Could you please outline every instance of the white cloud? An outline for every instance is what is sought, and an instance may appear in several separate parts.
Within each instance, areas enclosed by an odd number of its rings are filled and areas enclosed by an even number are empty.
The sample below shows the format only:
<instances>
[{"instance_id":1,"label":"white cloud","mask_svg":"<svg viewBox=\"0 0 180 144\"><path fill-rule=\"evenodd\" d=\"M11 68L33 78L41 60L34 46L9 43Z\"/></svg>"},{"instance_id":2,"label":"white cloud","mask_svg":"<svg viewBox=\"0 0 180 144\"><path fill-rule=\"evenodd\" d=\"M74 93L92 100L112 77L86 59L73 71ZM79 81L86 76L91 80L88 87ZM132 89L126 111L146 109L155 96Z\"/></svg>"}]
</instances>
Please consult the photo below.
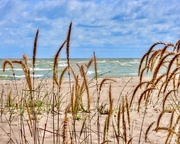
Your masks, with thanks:
<instances>
[{"instance_id":1,"label":"white cloud","mask_svg":"<svg viewBox=\"0 0 180 144\"><path fill-rule=\"evenodd\" d=\"M36 29L39 28L40 32L39 46L42 48L49 47L56 49L64 39L66 36L69 23L73 21L72 42L71 46L81 49L82 46L87 48L92 47L92 49L99 47L105 48L110 46L112 47L125 47L131 45L135 47L140 47L143 49L142 45L152 44L155 41L168 41L172 40L176 41L180 34L180 20L179 15L180 11L180 7L178 7L178 0L167 1L161 0L157 1L153 0L104 0L100 1L92 0L83 1L85 0L57 0L49 1L51 0L41 1L5 0L0 2L0 33L4 34L1 39L0 48L7 44L7 46L22 47L32 47L32 41L33 41Z\"/></svg>"}]
</instances>

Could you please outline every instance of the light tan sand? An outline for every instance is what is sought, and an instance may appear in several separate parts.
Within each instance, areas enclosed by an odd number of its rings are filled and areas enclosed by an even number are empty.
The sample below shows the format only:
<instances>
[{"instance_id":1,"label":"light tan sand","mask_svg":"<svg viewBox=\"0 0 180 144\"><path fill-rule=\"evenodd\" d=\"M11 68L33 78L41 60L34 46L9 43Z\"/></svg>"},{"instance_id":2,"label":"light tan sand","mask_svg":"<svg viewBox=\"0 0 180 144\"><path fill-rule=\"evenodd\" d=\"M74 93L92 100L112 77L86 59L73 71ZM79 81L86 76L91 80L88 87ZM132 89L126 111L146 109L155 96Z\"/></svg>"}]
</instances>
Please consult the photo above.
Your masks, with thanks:
<instances>
[{"instance_id":1,"label":"light tan sand","mask_svg":"<svg viewBox=\"0 0 180 144\"><path fill-rule=\"evenodd\" d=\"M143 119L144 110L143 105L139 113L137 111L137 99L136 96L130 111L130 132L128 129L128 125L126 126L127 130L127 140L130 140L132 137L132 144L136 144L139 143L139 136L142 131L140 142L141 140L141 143L151 143L155 144L164 143L165 138L166 134L162 132L155 133L155 131L150 130L147 142L144 139L146 130L153 121L157 121L158 116L160 112L161 105L155 103L156 101L153 97L151 104L148 106L143 125L141 130L141 126ZM105 111L108 110L109 104L109 85L111 82L112 88L113 110L113 114L111 117L110 126L108 136L109 143L117 143L115 135L113 128L112 123L117 123L117 112L120 100L123 96L127 96L130 102L134 89L139 81L139 77L123 77L121 78L115 78L116 82L106 81L102 88L100 96L100 104L106 106L103 110ZM0 83L1 98L0 131L0 143L8 143L9 139L10 131L10 127L8 121L10 115L8 111L8 108L4 108L7 104L6 100L9 94L17 106L21 103L18 103L22 97L29 97L25 80L10 81L6 80L1 80ZM77 139L76 143L92 143L96 144L98 142L97 129L97 113L96 109L97 105L97 96L96 85L95 81L89 82L91 105L91 113L79 112L78 116L81 119L75 122L76 128ZM44 143L53 143L53 110L48 115L46 112L48 107L44 106L42 109L43 113L38 114L38 123L40 144L42 142L45 125L47 124ZM64 116L65 108L69 105L71 100L69 92L70 85L72 86L75 83L72 79L70 84L68 79L64 79L60 93L61 94L57 94L58 90L55 90L54 95L60 96L62 99L61 104L59 121L60 125L60 135L62 135L62 131ZM51 79L44 79L43 81L35 80L35 88L39 85L42 87L35 91L35 95L45 101L51 101L53 96L53 83ZM17 116L18 110L9 108L9 110L13 111L11 126L12 131L11 136L15 143L20 143L20 115ZM26 111L23 118L24 128L25 128L26 138L29 143L33 143L33 139L31 136L29 128L27 124L29 121L29 119ZM103 136L105 121L108 115L106 114L100 116L100 141L103 142ZM68 130L72 131L72 114L68 112ZM81 136L79 139L81 129L84 121L87 116L91 119L87 121ZM57 115L58 110L54 109L54 117L55 127L57 127L58 120ZM84 105L86 109L87 103L87 97L86 93L82 96ZM168 124L169 115L167 115L161 123L165 125ZM121 131L123 134L122 120L121 122ZM98 79L98 85L102 80L103 79ZM70 137L68 132L68 140L70 143ZM140 94L140 91L137 92L137 98ZM120 143L123 143L122 138L120 138ZM62 137L60 136L60 141L62 141ZM91 136L88 135L90 131ZM88 137L90 139L85 139ZM156 127L154 126L152 129Z\"/></svg>"}]
</instances>

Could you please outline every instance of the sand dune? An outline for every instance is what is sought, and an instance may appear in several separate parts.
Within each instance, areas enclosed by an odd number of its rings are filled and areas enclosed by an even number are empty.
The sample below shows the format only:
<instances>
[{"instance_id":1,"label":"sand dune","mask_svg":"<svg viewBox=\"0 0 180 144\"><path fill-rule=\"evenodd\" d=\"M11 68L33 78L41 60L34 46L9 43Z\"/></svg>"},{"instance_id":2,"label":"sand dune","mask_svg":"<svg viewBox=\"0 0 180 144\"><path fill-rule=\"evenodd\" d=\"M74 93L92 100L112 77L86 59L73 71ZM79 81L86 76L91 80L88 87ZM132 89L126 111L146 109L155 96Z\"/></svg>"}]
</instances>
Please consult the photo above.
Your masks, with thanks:
<instances>
[{"instance_id":1,"label":"sand dune","mask_svg":"<svg viewBox=\"0 0 180 144\"><path fill-rule=\"evenodd\" d=\"M63 142L63 128L65 116L65 109L71 106L72 95L70 93L73 89L76 81L71 80L70 84L68 79L64 79L59 93L56 85L53 91L53 81L49 79L40 80L36 79L34 88L38 88L34 92L35 99L40 102L38 107L38 102L36 108L38 138L40 143L42 143L44 137L44 143L53 143L53 124L55 130L59 127L59 132L54 130L55 136L61 135L59 137L59 142ZM0 143L8 143L11 136L13 143L19 143L26 139L29 143L33 143L33 137L31 134L31 130L33 134L33 129L30 125L30 120L33 124L34 119L32 114L28 118L27 106L21 106L21 99L25 99L28 100L29 94L28 88L25 80L9 81L11 80L1 80L0 83L1 98L0 129ZM107 119L110 105L109 100L109 86L111 82L111 92L113 104L112 114L110 115L110 119L108 131L105 142L113 143L117 143L115 132L117 130L118 112L118 108L121 103L122 106L122 97L127 96L128 102L131 100L132 94L139 81L138 77L123 77L114 79L116 82L108 80L103 84L100 94L99 110L102 114L99 114L99 126L100 130L99 135L100 141L102 144L105 127L105 123ZM147 136L147 141L144 140L146 131L150 124L154 121L156 121L160 113L161 105L157 103L157 99L153 98L147 108L144 116L144 109L143 104L139 114L137 111L137 100L136 96L130 109L129 107L130 127L128 124L128 119L127 114L124 115L126 127L123 127L122 114L120 120L120 132L119 139L121 144L125 140L123 132L126 131L127 143L129 140L133 144L139 143L139 138L141 134L140 143L164 143L166 135L163 131L156 133L153 129L155 126L150 130ZM97 97L98 97L96 84L95 80L91 81L88 79L89 94L90 98L90 113L88 113L79 108L80 109L76 115L76 120L73 124L73 117L70 107L67 113L66 118L67 125L66 138L68 143L70 143L74 128L76 130L73 141L76 143L98 143L98 138L97 121L98 117L97 108ZM53 96L60 99L59 111L56 106L52 111L52 102ZM87 109L87 95L85 90L82 96L82 100L84 109ZM169 119L168 113L160 124L167 125L167 119ZM102 79L98 78L98 87L102 80ZM19 114L22 109L24 111L22 116ZM139 96L142 91L138 91L136 95ZM83 82L80 78L79 82L80 86ZM24 139L20 136L25 134ZM124 114L127 111L126 108ZM28 108L31 109L30 105Z\"/></svg>"}]
</instances>

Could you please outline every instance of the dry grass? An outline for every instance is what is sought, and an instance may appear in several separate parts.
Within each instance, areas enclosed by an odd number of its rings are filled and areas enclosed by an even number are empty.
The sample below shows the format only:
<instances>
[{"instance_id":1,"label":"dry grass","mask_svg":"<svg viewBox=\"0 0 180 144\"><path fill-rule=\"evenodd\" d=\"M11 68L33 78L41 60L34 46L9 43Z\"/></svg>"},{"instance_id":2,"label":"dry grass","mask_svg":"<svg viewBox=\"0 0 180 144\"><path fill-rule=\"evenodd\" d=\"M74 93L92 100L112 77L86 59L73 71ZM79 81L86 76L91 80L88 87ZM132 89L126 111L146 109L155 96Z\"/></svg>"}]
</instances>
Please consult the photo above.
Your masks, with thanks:
<instances>
[{"instance_id":1,"label":"dry grass","mask_svg":"<svg viewBox=\"0 0 180 144\"><path fill-rule=\"evenodd\" d=\"M110 78L98 79L98 68L96 55L93 52L93 57L86 64L78 65L79 70L79 74L75 73L71 66L70 57L70 39L72 27L71 21L66 38L58 50L54 57L54 61L52 69L53 73L52 78L47 80L43 78L38 80L34 78L35 73L34 69L36 64L36 56L39 30L37 30L34 41L34 45L32 57L32 71L28 63L28 57L24 54L21 60L5 60L3 66L3 72L9 66L12 70L14 78L10 89L6 89L4 84L2 87L0 108L1 106L1 124L5 123L6 128L0 124L0 128L4 133L8 143L33 143L37 144L44 143L84 143L86 144L95 142L100 144L109 143L125 144L142 143L155 143L152 138L152 132L154 137L160 132L166 133L165 139L163 137L161 143L180 143L180 111L179 88L180 84L179 69L180 68L179 59L180 40L175 44L166 44L162 42L157 42L151 46L147 53L142 57L139 68L139 83L136 87L124 94L123 92L130 80L126 82L119 93L119 98L115 95L113 86L119 82ZM19 89L18 85L22 84L15 78L14 65L20 66L24 73L25 77L22 89ZM63 48L66 48L66 56L67 66L59 74L58 66L59 56ZM160 108L157 116L144 129L144 125L147 121L146 117L149 113L149 109L155 109L155 107ZM139 113L141 120L137 131L136 132L135 118L133 118L133 113ZM94 67L94 78L91 79L87 78L88 69ZM163 118L168 115L169 120L165 125L163 122ZM145 75L151 71L151 76L148 80ZM65 73L69 75L68 81L64 77ZM68 83L68 87L64 87L65 83ZM13 126L16 121L17 127ZM160 45L162 48L155 48ZM103 98L107 100L102 102Z\"/></svg>"},{"instance_id":2,"label":"dry grass","mask_svg":"<svg viewBox=\"0 0 180 144\"><path fill-rule=\"evenodd\" d=\"M180 42L179 44L179 40L175 45L171 43L167 44L161 42L153 44L150 48L148 52L144 55L141 61L139 69L140 81L139 85L136 87L130 103L131 105L136 97L138 100L138 110L139 112L143 104L146 107L150 105L152 101L152 99L156 99L156 105L160 105L161 107L159 117L154 122L150 124L146 132L146 136L145 139L147 139L148 135L147 135L150 130L156 122L156 126L153 130L157 131L155 132L162 131L163 131L168 134L164 143L179 143L180 135L180 123L179 118L180 114L180 110L178 106L180 102L179 95L179 64L180 66L179 59L180 55L179 52ZM152 76L149 81L144 80L143 81L144 71L149 72L149 70L152 74ZM167 125L163 125L162 127L161 121L166 114L168 114L170 118L168 122L169 124ZM135 93L143 86L144 90L139 97ZM158 45L162 45L164 46L160 49L156 49L156 46L160 46ZM170 110L168 109L167 109L170 104L174 108Z\"/></svg>"}]
</instances>

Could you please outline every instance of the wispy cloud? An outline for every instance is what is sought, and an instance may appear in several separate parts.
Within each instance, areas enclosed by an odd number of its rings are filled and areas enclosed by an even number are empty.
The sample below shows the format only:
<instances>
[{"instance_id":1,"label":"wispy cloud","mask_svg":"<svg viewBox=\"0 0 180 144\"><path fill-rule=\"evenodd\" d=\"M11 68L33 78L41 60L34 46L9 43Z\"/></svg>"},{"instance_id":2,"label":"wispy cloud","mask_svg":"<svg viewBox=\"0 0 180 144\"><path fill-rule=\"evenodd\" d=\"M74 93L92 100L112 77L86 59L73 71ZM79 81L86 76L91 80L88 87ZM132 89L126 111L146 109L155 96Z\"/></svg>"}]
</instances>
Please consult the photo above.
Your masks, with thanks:
<instances>
[{"instance_id":1,"label":"wispy cloud","mask_svg":"<svg viewBox=\"0 0 180 144\"><path fill-rule=\"evenodd\" d=\"M30 1L16 0L2 0L0 3L0 48L1 50L0 57L6 57L11 56L16 57L20 57L22 53L28 53L30 56L36 29L40 28L40 36L38 46L39 50L38 57L52 57L59 46L66 37L68 26L71 21L73 22L73 27L71 43L71 57L89 57L92 55L92 51L96 51L99 57L141 57L145 50L147 50L152 43L157 41L176 42L180 36L180 19L179 15L180 11L180 7L178 7L179 1L177 0L166 1L162 0L157 1L145 0L100 0L102 1L94 0L68 0L38 1L34 0ZM11 49L14 53L10 55Z\"/></svg>"}]
</instances>

